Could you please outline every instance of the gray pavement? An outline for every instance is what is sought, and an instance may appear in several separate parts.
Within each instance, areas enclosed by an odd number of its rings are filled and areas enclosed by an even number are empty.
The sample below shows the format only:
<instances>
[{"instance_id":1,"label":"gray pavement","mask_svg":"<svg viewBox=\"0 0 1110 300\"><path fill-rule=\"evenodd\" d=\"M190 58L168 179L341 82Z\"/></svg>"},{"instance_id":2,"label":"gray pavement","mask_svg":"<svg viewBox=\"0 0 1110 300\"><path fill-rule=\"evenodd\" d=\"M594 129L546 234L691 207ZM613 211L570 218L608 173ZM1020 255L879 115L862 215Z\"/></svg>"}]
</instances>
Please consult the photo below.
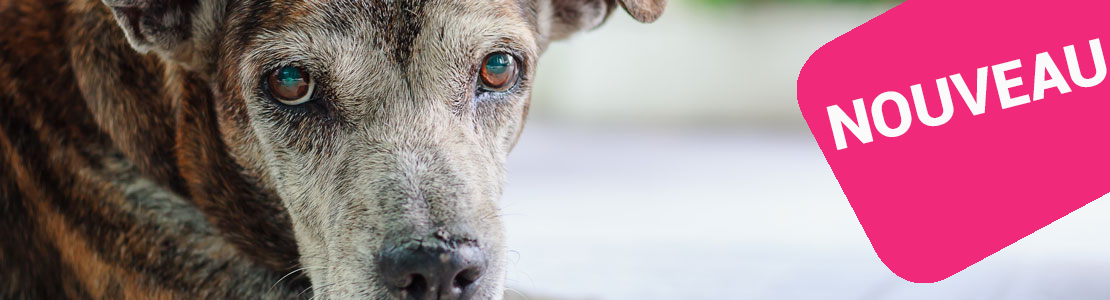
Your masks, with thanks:
<instances>
[{"instance_id":1,"label":"gray pavement","mask_svg":"<svg viewBox=\"0 0 1110 300\"><path fill-rule=\"evenodd\" d=\"M509 162L509 182L502 201L511 248L510 287L528 296L511 293L517 299L991 299L1110 299L1110 203L1095 202L940 284L915 284L904 281L887 270L873 252L864 233L811 136L803 132L741 132L733 130L701 131L567 127L537 121L530 123Z\"/></svg>"}]
</instances>

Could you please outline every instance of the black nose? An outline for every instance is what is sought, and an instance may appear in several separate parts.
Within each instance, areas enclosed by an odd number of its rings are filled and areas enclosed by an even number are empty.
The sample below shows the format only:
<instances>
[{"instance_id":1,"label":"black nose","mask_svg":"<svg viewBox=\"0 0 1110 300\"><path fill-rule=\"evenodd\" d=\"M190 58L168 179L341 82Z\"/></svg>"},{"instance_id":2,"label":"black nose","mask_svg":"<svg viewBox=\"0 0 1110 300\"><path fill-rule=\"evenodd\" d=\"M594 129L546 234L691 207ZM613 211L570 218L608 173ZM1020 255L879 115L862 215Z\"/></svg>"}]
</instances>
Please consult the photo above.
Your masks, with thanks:
<instances>
[{"instance_id":1,"label":"black nose","mask_svg":"<svg viewBox=\"0 0 1110 300\"><path fill-rule=\"evenodd\" d=\"M386 285L403 299L426 300L456 300L471 299L487 264L486 256L478 247L459 243L430 243L413 240L396 246L386 245L379 258L379 271Z\"/></svg>"}]
</instances>

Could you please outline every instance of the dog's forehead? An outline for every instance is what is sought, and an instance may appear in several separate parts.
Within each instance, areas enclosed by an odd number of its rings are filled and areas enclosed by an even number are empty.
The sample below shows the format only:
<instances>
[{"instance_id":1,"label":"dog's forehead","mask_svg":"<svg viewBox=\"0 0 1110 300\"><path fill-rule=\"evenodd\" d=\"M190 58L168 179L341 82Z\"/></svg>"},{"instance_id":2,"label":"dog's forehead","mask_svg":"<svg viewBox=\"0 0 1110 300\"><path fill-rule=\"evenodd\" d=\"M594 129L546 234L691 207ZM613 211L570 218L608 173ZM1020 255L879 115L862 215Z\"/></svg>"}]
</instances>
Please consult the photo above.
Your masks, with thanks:
<instances>
[{"instance_id":1,"label":"dog's forehead","mask_svg":"<svg viewBox=\"0 0 1110 300\"><path fill-rule=\"evenodd\" d=\"M343 34L371 34L381 46L396 46L397 56L404 57L415 37L436 21L448 20L452 22L463 21L478 21L467 18L477 15L496 18L502 21L523 21L523 23L505 22L499 25L530 25L534 23L533 0L287 0L288 12L275 12L292 17L292 20L282 20L289 23L313 23L327 26Z\"/></svg>"},{"instance_id":2,"label":"dog's forehead","mask_svg":"<svg viewBox=\"0 0 1110 300\"><path fill-rule=\"evenodd\" d=\"M424 78L450 76L463 62L476 61L498 45L507 45L527 55L537 52L533 9L521 5L530 5L534 0L277 0L267 7L268 12L258 17L262 29L251 38L250 57L241 67L244 71L290 63L316 63L315 68L328 70L336 83L349 80L336 91L353 98L365 97L364 93L376 90L395 90L373 81L393 79L421 71ZM253 76L254 71L243 74Z\"/></svg>"},{"instance_id":3,"label":"dog's forehead","mask_svg":"<svg viewBox=\"0 0 1110 300\"><path fill-rule=\"evenodd\" d=\"M261 28L252 38L255 48L291 48L308 47L323 54L337 54L350 51L352 42L376 54L383 54L403 69L411 62L416 44L435 44L439 47L473 48L478 46L463 44L487 42L491 39L510 40L523 48L534 48L537 32L533 0L273 0L258 13L253 11L239 18ZM423 32L427 34L421 41L417 41Z\"/></svg>"}]
</instances>

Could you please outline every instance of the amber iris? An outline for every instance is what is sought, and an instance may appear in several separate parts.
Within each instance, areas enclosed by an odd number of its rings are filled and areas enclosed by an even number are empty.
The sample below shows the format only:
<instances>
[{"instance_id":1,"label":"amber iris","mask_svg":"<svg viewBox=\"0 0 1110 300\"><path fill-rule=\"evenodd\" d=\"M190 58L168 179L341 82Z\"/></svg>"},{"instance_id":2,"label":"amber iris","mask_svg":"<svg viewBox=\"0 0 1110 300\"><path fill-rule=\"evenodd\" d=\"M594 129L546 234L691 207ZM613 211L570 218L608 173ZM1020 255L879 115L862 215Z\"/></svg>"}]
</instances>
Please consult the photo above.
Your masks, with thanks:
<instances>
[{"instance_id":1,"label":"amber iris","mask_svg":"<svg viewBox=\"0 0 1110 300\"><path fill-rule=\"evenodd\" d=\"M513 86L517 80L519 71L515 58L511 55L501 52L488 55L485 59L479 75L482 82L482 85L485 89L493 91L503 91L507 90Z\"/></svg>"},{"instance_id":2,"label":"amber iris","mask_svg":"<svg viewBox=\"0 0 1110 300\"><path fill-rule=\"evenodd\" d=\"M268 78L269 89L272 95L281 102L292 105L299 104L307 101L310 97L309 93L313 83L307 72L299 68L290 66L286 66L275 70Z\"/></svg>"}]
</instances>

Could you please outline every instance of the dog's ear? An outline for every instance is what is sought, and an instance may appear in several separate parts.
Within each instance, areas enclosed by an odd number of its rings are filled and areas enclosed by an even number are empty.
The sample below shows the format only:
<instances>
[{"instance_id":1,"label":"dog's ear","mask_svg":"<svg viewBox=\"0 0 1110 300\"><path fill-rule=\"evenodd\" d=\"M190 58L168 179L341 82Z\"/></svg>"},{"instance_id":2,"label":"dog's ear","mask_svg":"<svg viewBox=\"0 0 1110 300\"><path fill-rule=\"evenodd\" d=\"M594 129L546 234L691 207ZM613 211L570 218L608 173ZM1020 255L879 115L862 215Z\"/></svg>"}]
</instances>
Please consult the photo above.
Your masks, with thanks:
<instances>
[{"instance_id":1,"label":"dog's ear","mask_svg":"<svg viewBox=\"0 0 1110 300\"><path fill-rule=\"evenodd\" d=\"M661 16L668 0L537 0L550 5L540 5L541 14L545 14L550 23L548 29L545 33L548 41L552 41L564 39L579 31L591 29L600 26L612 12L618 4L635 19L644 23L652 23Z\"/></svg>"},{"instance_id":2,"label":"dog's ear","mask_svg":"<svg viewBox=\"0 0 1110 300\"><path fill-rule=\"evenodd\" d=\"M155 52L164 58L183 63L187 66L195 66L202 57L201 53L212 41L211 36L215 31L226 0L102 0L111 10L131 46L141 53Z\"/></svg>"}]
</instances>

